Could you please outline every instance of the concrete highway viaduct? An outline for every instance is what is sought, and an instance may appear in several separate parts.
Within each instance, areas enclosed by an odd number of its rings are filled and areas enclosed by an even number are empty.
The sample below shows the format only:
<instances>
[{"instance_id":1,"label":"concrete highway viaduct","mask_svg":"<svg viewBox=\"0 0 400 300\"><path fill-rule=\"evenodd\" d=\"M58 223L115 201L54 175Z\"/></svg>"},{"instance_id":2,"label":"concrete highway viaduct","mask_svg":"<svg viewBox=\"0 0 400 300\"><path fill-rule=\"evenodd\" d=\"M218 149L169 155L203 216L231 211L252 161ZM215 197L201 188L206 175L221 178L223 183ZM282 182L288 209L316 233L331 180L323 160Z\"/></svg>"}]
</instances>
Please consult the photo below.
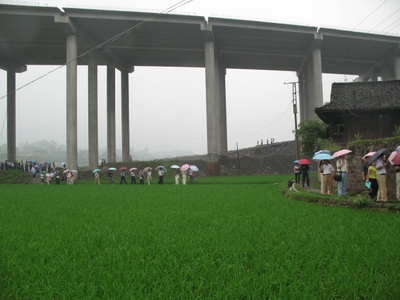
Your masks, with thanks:
<instances>
[{"instance_id":1,"label":"concrete highway viaduct","mask_svg":"<svg viewBox=\"0 0 400 300\"><path fill-rule=\"evenodd\" d=\"M115 74L117 69L121 74L121 107L122 159L127 162L130 156L129 107L129 74L138 66L200 67L205 69L207 130L207 147L210 173L219 173L218 160L227 153L226 101L225 80L226 68L292 71L297 73L301 120L311 120L317 118L313 109L323 105L322 73L358 75L363 80L377 80L400 79L400 37L304 26L242 20L193 16L122 11L12 5L0 5L0 68L7 70L7 142L8 160L16 160L16 74L27 71L27 65L66 65L66 98L67 166L72 169L77 168L77 65L88 66L88 92L89 166L95 168L98 162L98 83L97 74L98 66L107 66L107 162L116 161Z\"/></svg>"}]
</instances>

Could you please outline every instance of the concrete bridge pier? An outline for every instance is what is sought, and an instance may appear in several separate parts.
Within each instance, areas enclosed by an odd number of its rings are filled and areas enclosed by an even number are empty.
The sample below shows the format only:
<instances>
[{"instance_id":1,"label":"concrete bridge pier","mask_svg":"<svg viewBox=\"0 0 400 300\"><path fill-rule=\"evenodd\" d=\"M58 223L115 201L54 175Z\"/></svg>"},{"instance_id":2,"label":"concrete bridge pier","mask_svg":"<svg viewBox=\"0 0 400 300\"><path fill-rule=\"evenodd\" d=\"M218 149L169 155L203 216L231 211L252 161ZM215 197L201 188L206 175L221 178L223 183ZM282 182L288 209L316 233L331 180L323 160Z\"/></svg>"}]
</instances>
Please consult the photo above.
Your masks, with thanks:
<instances>
[{"instance_id":1,"label":"concrete bridge pier","mask_svg":"<svg viewBox=\"0 0 400 300\"><path fill-rule=\"evenodd\" d=\"M116 162L116 122L115 101L115 68L109 64L107 67L107 162Z\"/></svg>"},{"instance_id":2,"label":"concrete bridge pier","mask_svg":"<svg viewBox=\"0 0 400 300\"><path fill-rule=\"evenodd\" d=\"M215 47L212 29L210 25L205 24L201 26L201 28L205 44L205 66L206 88L206 100L207 122L207 143L208 163L206 167L206 172L212 175L220 175L220 168L219 159L227 153L227 136L226 113L225 71L225 69L221 65L219 57Z\"/></svg>"},{"instance_id":3,"label":"concrete bridge pier","mask_svg":"<svg viewBox=\"0 0 400 300\"><path fill-rule=\"evenodd\" d=\"M93 169L97 168L99 159L98 150L98 71L97 60L94 52L90 52L88 59L89 59L88 64L88 124L89 156L89 168Z\"/></svg>"},{"instance_id":4,"label":"concrete bridge pier","mask_svg":"<svg viewBox=\"0 0 400 300\"><path fill-rule=\"evenodd\" d=\"M66 93L67 99L67 107L66 109L67 113L66 117L67 149L67 168L77 170L78 166L77 159L77 36L73 34L67 36L67 50L66 56L67 60L66 73L67 89Z\"/></svg>"}]
</instances>

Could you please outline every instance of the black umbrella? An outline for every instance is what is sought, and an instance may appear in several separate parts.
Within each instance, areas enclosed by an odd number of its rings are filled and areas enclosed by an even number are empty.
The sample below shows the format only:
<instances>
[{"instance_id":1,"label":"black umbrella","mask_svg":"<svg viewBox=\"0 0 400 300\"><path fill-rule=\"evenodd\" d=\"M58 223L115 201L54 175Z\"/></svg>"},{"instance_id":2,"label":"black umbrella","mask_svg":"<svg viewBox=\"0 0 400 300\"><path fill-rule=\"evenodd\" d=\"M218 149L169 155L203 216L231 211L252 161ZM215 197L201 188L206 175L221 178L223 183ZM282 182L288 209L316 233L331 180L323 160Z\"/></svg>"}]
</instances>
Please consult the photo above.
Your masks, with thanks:
<instances>
[{"instance_id":1,"label":"black umbrella","mask_svg":"<svg viewBox=\"0 0 400 300\"><path fill-rule=\"evenodd\" d=\"M368 161L368 166L370 165L375 161L383 154L389 150L385 148L383 148L378 150L377 150L374 155L371 156L369 162Z\"/></svg>"}]
</instances>

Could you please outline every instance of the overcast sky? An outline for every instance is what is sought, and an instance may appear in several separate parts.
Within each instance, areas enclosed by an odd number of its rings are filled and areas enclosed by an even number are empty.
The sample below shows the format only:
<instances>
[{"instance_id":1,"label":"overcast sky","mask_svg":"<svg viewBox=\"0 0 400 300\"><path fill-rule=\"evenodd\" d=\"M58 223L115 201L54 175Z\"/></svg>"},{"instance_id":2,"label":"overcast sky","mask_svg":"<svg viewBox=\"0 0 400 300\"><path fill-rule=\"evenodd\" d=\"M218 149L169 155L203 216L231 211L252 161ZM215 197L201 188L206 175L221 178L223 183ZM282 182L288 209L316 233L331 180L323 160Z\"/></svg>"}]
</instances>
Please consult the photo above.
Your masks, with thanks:
<instances>
[{"instance_id":1,"label":"overcast sky","mask_svg":"<svg viewBox=\"0 0 400 300\"><path fill-rule=\"evenodd\" d=\"M169 150L191 150L196 154L203 154L207 153L206 128L205 71L203 68L154 68L135 67L135 71L129 76L130 90L130 144L135 152L148 147L150 152ZM333 28L384 34L400 35L400 0L388 0L284 1L249 0L245 1L218 0L193 0L172 13L266 21ZM283 83L297 81L296 73L292 72L241 70L228 69L226 76L228 143L228 150L236 149L236 143L242 148L256 145L257 140L274 138L276 142L293 140L294 120L291 101L293 96L291 86ZM43 139L62 144L66 144L66 117L65 66L47 76L17 91L17 146L25 142L32 142ZM41 5L142 11L159 13L180 1L152 0L143 1L127 0L101 1L97 0L34 1ZM87 90L87 68L82 66L78 68L78 149L88 149ZM99 147L106 147L106 80L105 67L99 67ZM17 75L17 88L56 68L55 66L28 66L28 70ZM331 85L334 82L352 81L356 76L323 74L324 103L329 101ZM119 82L120 74L116 72L116 120L117 148L121 149L120 101ZM6 97L0 100L0 145L7 142L6 117ZM0 69L0 98L6 94L6 73ZM29 2L0 0L0 3L17 4L29 4Z\"/></svg>"}]
</instances>

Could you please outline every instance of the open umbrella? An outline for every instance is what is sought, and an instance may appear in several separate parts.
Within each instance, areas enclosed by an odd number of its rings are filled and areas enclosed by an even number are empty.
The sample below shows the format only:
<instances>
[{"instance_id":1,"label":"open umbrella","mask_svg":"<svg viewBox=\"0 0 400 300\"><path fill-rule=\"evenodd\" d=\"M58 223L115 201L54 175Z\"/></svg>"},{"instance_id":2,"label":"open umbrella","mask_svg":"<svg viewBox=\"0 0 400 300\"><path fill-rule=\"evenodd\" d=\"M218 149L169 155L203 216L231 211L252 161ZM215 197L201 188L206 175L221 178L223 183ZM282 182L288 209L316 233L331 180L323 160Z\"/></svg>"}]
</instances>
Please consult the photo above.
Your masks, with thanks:
<instances>
[{"instance_id":1,"label":"open umbrella","mask_svg":"<svg viewBox=\"0 0 400 300\"><path fill-rule=\"evenodd\" d=\"M156 170L162 170L164 173L168 171L167 170L164 166L160 165L156 167Z\"/></svg>"},{"instance_id":2,"label":"open umbrella","mask_svg":"<svg viewBox=\"0 0 400 300\"><path fill-rule=\"evenodd\" d=\"M300 159L298 162L298 164L303 165L307 164L311 164L311 161L308 159Z\"/></svg>"},{"instance_id":3,"label":"open umbrella","mask_svg":"<svg viewBox=\"0 0 400 300\"><path fill-rule=\"evenodd\" d=\"M180 166L176 165L172 165L172 166L169 167L175 169L180 169Z\"/></svg>"},{"instance_id":4,"label":"open umbrella","mask_svg":"<svg viewBox=\"0 0 400 300\"><path fill-rule=\"evenodd\" d=\"M111 167L107 169L109 170L107 171L116 171L117 169L113 167Z\"/></svg>"},{"instance_id":5,"label":"open umbrella","mask_svg":"<svg viewBox=\"0 0 400 300\"><path fill-rule=\"evenodd\" d=\"M181 171L187 171L190 167L190 165L189 164L185 164L180 167Z\"/></svg>"},{"instance_id":6,"label":"open umbrella","mask_svg":"<svg viewBox=\"0 0 400 300\"><path fill-rule=\"evenodd\" d=\"M321 153L314 155L315 156L311 159L314 160L331 160L332 158L333 157L329 154L325 153Z\"/></svg>"},{"instance_id":7,"label":"open umbrella","mask_svg":"<svg viewBox=\"0 0 400 300\"><path fill-rule=\"evenodd\" d=\"M370 152L368 153L361 158L365 161L367 157L371 157L374 153L375 155L375 152Z\"/></svg>"},{"instance_id":8,"label":"open umbrella","mask_svg":"<svg viewBox=\"0 0 400 300\"><path fill-rule=\"evenodd\" d=\"M296 163L294 164L298 163L299 160L294 160L293 163Z\"/></svg>"},{"instance_id":9,"label":"open umbrella","mask_svg":"<svg viewBox=\"0 0 400 300\"><path fill-rule=\"evenodd\" d=\"M95 169L91 172L94 173L98 173L102 171L99 169Z\"/></svg>"},{"instance_id":10,"label":"open umbrella","mask_svg":"<svg viewBox=\"0 0 400 300\"><path fill-rule=\"evenodd\" d=\"M129 169L129 172L134 171L138 170L136 169L138 168L133 167Z\"/></svg>"},{"instance_id":11,"label":"open umbrella","mask_svg":"<svg viewBox=\"0 0 400 300\"><path fill-rule=\"evenodd\" d=\"M127 167L123 167L125 166L121 167L120 166L119 170L122 171L127 169Z\"/></svg>"},{"instance_id":12,"label":"open umbrella","mask_svg":"<svg viewBox=\"0 0 400 300\"><path fill-rule=\"evenodd\" d=\"M394 153L395 155L392 156L392 155L389 157L389 161L394 165L400 165L400 152L393 152L392 154Z\"/></svg>"},{"instance_id":13,"label":"open umbrella","mask_svg":"<svg viewBox=\"0 0 400 300\"><path fill-rule=\"evenodd\" d=\"M194 165L190 165L190 169L195 172L198 172L199 171L198 167Z\"/></svg>"},{"instance_id":14,"label":"open umbrella","mask_svg":"<svg viewBox=\"0 0 400 300\"><path fill-rule=\"evenodd\" d=\"M143 170L143 172L148 172L152 170L152 168L150 167L145 167Z\"/></svg>"},{"instance_id":15,"label":"open umbrella","mask_svg":"<svg viewBox=\"0 0 400 300\"><path fill-rule=\"evenodd\" d=\"M66 173L71 171L68 169L64 170L63 173Z\"/></svg>"},{"instance_id":16,"label":"open umbrella","mask_svg":"<svg viewBox=\"0 0 400 300\"><path fill-rule=\"evenodd\" d=\"M400 152L400 147L399 145L396 149L396 152Z\"/></svg>"},{"instance_id":17,"label":"open umbrella","mask_svg":"<svg viewBox=\"0 0 400 300\"><path fill-rule=\"evenodd\" d=\"M369 165L370 165L374 162L383 154L389 150L385 148L383 148L378 150L377 150L374 155L371 156L369 161L368 164Z\"/></svg>"},{"instance_id":18,"label":"open umbrella","mask_svg":"<svg viewBox=\"0 0 400 300\"><path fill-rule=\"evenodd\" d=\"M314 156L320 154L327 154L331 155L331 152L328 150L320 150L314 153Z\"/></svg>"},{"instance_id":19,"label":"open umbrella","mask_svg":"<svg viewBox=\"0 0 400 300\"><path fill-rule=\"evenodd\" d=\"M341 150L340 150L336 152L332 155L332 158L337 158L343 155L345 155L352 152L352 151L347 149L343 149Z\"/></svg>"}]
</instances>

